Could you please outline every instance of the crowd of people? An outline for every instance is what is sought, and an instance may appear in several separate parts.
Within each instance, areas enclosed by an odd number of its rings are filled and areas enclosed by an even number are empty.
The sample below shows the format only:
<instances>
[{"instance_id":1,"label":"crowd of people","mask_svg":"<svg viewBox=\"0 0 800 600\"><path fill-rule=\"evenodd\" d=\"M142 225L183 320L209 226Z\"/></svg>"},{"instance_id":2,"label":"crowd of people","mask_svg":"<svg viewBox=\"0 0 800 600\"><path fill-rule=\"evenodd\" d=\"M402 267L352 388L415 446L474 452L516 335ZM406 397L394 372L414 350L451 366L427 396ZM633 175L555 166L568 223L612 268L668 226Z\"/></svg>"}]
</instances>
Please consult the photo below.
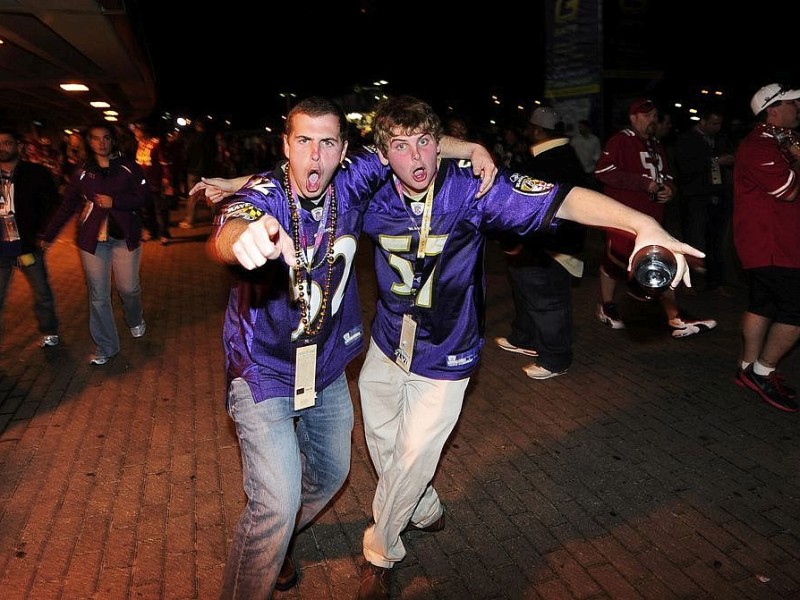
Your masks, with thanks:
<instances>
[{"instance_id":1,"label":"crowd of people","mask_svg":"<svg viewBox=\"0 0 800 600\"><path fill-rule=\"evenodd\" d=\"M208 248L235 275L223 326L228 407L240 445L247 502L236 526L224 574L222 598L268 598L274 590L289 590L298 580L292 541L330 503L349 475L353 407L344 368L366 349L358 387L366 441L377 479L370 521L364 525L362 578L354 595L361 600L388 599L394 566L405 558L404 532L434 533L445 529L447 510L431 484L446 442L459 419L467 386L479 365L483 339L485 244L497 241L506 253L516 313L508 336L495 339L500 348L533 360L522 369L534 381L565 375L572 363L572 282L582 276L585 228L599 228L607 239L600 262L597 319L611 329L626 328L615 301L637 249L661 245L676 257L676 274L660 300L673 338L683 339L715 329L714 319L693 319L678 307L676 287L690 284L690 269L705 279L708 289L727 291L738 271L746 276L748 300L742 323L742 347L733 381L784 412L797 412L796 394L776 368L800 338L800 180L800 139L792 132L800 123L800 92L771 83L756 92L750 105L758 123L736 148L721 134L724 113L710 106L667 152L657 104L644 97L627 106L628 125L602 143L585 120L571 139L554 107L537 107L522 132L507 132L494 146L470 141L467 125L453 118L444 123L424 100L402 95L381 101L374 115L372 144L350 151L347 118L335 102L317 96L299 101L287 115L280 162L274 146L251 161L234 161L223 136L210 134L200 121L185 144L174 132L162 138L144 123L122 132L105 123L84 131L85 146L68 138L62 160L38 165L24 159L22 138L14 129L0 128L0 307L14 268L22 269L34 293L34 308L44 349L59 345L58 321L44 253L68 221L76 217L78 246L88 290L93 365L104 365L121 351L111 301L112 281L122 301L124 317L133 339L146 334L139 274L142 242L149 238L169 244L176 197L188 198L182 227L194 228L198 201L207 197L216 220ZM367 342L352 264L361 234L372 240L379 298ZM684 243L666 231L665 204L680 202ZM735 245L740 264L731 265L727 244ZM626 291L643 302L634 286Z\"/></svg>"},{"instance_id":2,"label":"crowd of people","mask_svg":"<svg viewBox=\"0 0 800 600\"><path fill-rule=\"evenodd\" d=\"M2 307L14 268L20 268L31 287L42 348L56 347L60 342L55 297L50 285L44 252L73 217L77 220L77 241L89 296L89 330L96 349L88 356L90 365L104 366L121 350L112 302L112 283L122 303L125 320L133 338L141 338L146 332L139 277L142 243L152 239L165 245L172 241L170 211L178 208L178 201L196 182L198 173L225 175L250 165L275 162L275 142L263 135L235 136L207 133L202 120L198 120L190 132L175 130L163 135L147 122L120 128L106 121L66 135L59 146L48 137L22 133L11 127L0 127L0 217L4 226L0 249L0 303ZM196 194L187 201L187 219L194 220L202 195Z\"/></svg>"}]
</instances>

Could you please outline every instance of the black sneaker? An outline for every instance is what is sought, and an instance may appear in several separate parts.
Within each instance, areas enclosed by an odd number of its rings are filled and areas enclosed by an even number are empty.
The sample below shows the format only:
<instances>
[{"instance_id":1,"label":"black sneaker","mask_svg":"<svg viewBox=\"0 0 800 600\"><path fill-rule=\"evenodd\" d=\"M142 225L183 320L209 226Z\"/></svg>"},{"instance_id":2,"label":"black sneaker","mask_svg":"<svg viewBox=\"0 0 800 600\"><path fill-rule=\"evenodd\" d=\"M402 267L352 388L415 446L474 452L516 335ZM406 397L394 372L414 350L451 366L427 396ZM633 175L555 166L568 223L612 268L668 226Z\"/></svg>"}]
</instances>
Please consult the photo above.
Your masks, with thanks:
<instances>
[{"instance_id":1,"label":"black sneaker","mask_svg":"<svg viewBox=\"0 0 800 600\"><path fill-rule=\"evenodd\" d=\"M755 374L751 365L747 369L738 371L737 376L737 383L756 392L764 401L778 409L788 412L794 412L798 411L798 406L794 399L789 396L787 390L782 384L779 377L775 371L766 376L762 376Z\"/></svg>"},{"instance_id":2,"label":"black sneaker","mask_svg":"<svg viewBox=\"0 0 800 600\"><path fill-rule=\"evenodd\" d=\"M779 386L784 395L793 400L796 400L796 390L793 388L786 385L784 375L776 371L773 371L773 377ZM734 377L734 383L740 387L744 388L748 387L739 376L743 370L739 367Z\"/></svg>"}]
</instances>

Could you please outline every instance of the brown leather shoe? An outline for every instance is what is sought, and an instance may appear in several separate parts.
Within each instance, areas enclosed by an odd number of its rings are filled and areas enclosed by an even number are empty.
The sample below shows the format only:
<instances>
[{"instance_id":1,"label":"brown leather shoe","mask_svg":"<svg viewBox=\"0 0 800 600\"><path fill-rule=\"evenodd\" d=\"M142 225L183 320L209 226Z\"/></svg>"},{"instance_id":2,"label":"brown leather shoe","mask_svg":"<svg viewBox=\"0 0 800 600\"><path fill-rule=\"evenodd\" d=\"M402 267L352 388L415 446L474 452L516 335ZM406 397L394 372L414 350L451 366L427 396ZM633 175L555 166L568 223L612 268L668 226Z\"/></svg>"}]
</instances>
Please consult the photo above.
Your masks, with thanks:
<instances>
[{"instance_id":1,"label":"brown leather shoe","mask_svg":"<svg viewBox=\"0 0 800 600\"><path fill-rule=\"evenodd\" d=\"M296 585L298 580L298 574L294 563L290 555L287 554L282 565L275 585L275 589L281 591L285 591L290 589Z\"/></svg>"},{"instance_id":2,"label":"brown leather shoe","mask_svg":"<svg viewBox=\"0 0 800 600\"><path fill-rule=\"evenodd\" d=\"M408 524L402 533L410 531L417 531L421 532L430 533L442 531L445 527L445 513L443 509L441 516L435 521L431 524L425 527L420 527L411 523Z\"/></svg>"},{"instance_id":3,"label":"brown leather shoe","mask_svg":"<svg viewBox=\"0 0 800 600\"><path fill-rule=\"evenodd\" d=\"M360 581L360 585L357 596L357 600L389 600L390 596L390 586L392 573L391 569L380 567L366 561L361 570Z\"/></svg>"}]
</instances>

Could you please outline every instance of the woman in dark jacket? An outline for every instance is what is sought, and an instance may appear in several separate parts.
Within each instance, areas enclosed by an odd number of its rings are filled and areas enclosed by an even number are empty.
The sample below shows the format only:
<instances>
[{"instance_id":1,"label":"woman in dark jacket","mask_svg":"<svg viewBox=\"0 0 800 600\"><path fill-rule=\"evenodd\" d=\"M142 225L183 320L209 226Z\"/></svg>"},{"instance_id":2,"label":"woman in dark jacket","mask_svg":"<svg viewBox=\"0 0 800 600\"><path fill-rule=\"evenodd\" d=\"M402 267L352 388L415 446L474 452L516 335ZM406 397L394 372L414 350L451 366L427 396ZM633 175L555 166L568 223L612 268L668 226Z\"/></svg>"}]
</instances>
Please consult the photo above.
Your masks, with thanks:
<instances>
[{"instance_id":1,"label":"woman in dark jacket","mask_svg":"<svg viewBox=\"0 0 800 600\"><path fill-rule=\"evenodd\" d=\"M121 349L111 301L112 270L117 291L122 301L125 318L133 337L141 337L145 332L140 286L141 232L140 210L146 200L146 186L143 171L134 161L118 155L115 149L115 134L110 126L104 124L89 127L86 138L90 151L86 162L73 173L62 203L42 236L46 244L50 244L73 215L79 215L77 242L89 292L89 314L90 332L97 348L89 363L102 366Z\"/></svg>"}]
</instances>

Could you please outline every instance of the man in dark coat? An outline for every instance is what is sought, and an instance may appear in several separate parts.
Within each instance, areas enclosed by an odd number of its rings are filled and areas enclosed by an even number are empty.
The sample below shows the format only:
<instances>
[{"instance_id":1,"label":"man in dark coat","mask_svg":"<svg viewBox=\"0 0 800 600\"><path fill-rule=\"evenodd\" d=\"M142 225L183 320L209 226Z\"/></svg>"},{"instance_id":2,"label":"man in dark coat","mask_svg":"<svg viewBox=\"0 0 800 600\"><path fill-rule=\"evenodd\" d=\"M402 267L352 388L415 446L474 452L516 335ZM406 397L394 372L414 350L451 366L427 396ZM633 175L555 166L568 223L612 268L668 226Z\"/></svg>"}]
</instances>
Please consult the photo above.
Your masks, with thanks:
<instances>
[{"instance_id":1,"label":"man in dark coat","mask_svg":"<svg viewBox=\"0 0 800 600\"><path fill-rule=\"evenodd\" d=\"M50 285L44 259L44 253L38 243L38 236L43 228L49 214L58 202L58 196L54 179L49 170L40 165L20 160L21 137L15 130L5 127L0 128L0 312L4 304L14 267L19 268L28 280L33 292L35 313L41 338L40 347L50 347L59 345L58 325L53 294Z\"/></svg>"},{"instance_id":2,"label":"man in dark coat","mask_svg":"<svg viewBox=\"0 0 800 600\"><path fill-rule=\"evenodd\" d=\"M509 336L495 339L498 346L507 351L533 357L535 362L523 368L526 374L533 379L545 379L564 374L572 362L572 348L573 334L571 289L573 278L582 276L583 262L576 256L582 249L585 233L584 226L567 220L553 233L540 233L521 239L508 238L501 241L507 258L515 311ZM531 144L529 153L521 168L525 174L547 181L583 185L586 176L575 152L563 130L563 121L556 111L548 107L539 107L532 113L526 134Z\"/></svg>"}]
</instances>

